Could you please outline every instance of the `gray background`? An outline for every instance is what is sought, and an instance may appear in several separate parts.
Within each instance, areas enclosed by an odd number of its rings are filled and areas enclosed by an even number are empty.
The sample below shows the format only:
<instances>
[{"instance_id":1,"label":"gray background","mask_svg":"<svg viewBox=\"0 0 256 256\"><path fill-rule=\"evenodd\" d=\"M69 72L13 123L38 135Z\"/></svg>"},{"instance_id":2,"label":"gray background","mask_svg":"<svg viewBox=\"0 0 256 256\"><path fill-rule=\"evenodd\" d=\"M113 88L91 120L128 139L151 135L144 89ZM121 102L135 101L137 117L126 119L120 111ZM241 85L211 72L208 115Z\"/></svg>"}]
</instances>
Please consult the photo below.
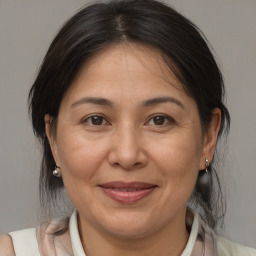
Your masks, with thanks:
<instances>
[{"instance_id":1,"label":"gray background","mask_svg":"<svg viewBox=\"0 0 256 256\"><path fill-rule=\"evenodd\" d=\"M40 156L37 143L35 142L27 115L27 106L26 102L28 91L31 85L48 46L57 30L64 21L86 2L81 0L0 0L0 232L7 232L37 224L38 215L37 182L39 168ZM171 0L166 2L170 3L178 10L198 25L206 35L217 53L217 57L224 73L228 94L228 105L232 118L231 132L229 140L229 148L223 168L223 175L225 179L228 202L228 212L226 220L227 236L236 241L256 248L256 200L256 120L255 116L256 104L256 48L256 0Z\"/></svg>"}]
</instances>

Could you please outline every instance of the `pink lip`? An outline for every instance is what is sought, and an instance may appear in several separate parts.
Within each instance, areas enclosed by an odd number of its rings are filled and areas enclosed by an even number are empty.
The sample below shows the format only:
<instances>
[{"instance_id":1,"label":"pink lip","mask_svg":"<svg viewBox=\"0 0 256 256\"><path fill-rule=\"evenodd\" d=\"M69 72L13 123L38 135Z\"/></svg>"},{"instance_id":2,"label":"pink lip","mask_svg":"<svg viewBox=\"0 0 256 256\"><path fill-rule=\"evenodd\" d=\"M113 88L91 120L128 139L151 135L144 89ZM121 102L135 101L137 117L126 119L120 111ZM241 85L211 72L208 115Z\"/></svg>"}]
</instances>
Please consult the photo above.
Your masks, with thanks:
<instances>
[{"instance_id":1,"label":"pink lip","mask_svg":"<svg viewBox=\"0 0 256 256\"><path fill-rule=\"evenodd\" d=\"M153 184L146 183L140 182L131 182L129 183L123 182L117 181L119 182L111 182L103 184L100 184L99 186L107 196L108 196L112 199L120 203L127 204L135 202L140 200L147 196L156 188L157 188L157 185Z\"/></svg>"}]
</instances>

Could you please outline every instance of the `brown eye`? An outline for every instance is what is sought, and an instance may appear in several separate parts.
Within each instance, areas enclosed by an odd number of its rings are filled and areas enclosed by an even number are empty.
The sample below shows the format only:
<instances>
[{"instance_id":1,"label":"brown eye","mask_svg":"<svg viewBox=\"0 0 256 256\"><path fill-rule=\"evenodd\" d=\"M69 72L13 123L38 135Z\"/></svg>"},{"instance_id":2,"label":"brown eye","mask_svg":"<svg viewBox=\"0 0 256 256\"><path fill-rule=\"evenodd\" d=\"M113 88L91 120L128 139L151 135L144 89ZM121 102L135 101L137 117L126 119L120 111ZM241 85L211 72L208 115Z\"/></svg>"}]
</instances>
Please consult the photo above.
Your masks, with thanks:
<instances>
[{"instance_id":1,"label":"brown eye","mask_svg":"<svg viewBox=\"0 0 256 256\"><path fill-rule=\"evenodd\" d=\"M159 116L155 116L150 119L147 124L153 126L161 126L163 127L171 125L176 122L171 117L163 115L157 115Z\"/></svg>"},{"instance_id":2,"label":"brown eye","mask_svg":"<svg viewBox=\"0 0 256 256\"><path fill-rule=\"evenodd\" d=\"M156 125L161 125L165 124L166 118L163 116L157 116L153 118L153 123Z\"/></svg>"},{"instance_id":3,"label":"brown eye","mask_svg":"<svg viewBox=\"0 0 256 256\"><path fill-rule=\"evenodd\" d=\"M86 122L91 125L94 126L96 126L107 125L108 123L105 118L101 116L98 116L94 115L96 116L91 116L85 119L85 123Z\"/></svg>"}]
</instances>

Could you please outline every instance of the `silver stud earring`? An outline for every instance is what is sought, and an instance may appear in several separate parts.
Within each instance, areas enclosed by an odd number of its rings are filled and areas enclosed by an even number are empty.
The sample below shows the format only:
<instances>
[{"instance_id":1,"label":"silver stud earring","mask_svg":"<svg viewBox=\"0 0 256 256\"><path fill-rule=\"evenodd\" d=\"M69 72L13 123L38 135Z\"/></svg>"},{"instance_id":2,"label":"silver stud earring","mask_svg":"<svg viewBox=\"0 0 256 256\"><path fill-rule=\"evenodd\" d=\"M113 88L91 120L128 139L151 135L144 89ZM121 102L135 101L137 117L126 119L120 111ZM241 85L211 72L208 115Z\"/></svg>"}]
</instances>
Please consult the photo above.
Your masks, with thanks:
<instances>
[{"instance_id":1,"label":"silver stud earring","mask_svg":"<svg viewBox=\"0 0 256 256\"><path fill-rule=\"evenodd\" d=\"M205 170L206 174L208 172L209 164L209 162L207 158L205 160L205 168L206 166Z\"/></svg>"},{"instance_id":2,"label":"silver stud earring","mask_svg":"<svg viewBox=\"0 0 256 256\"><path fill-rule=\"evenodd\" d=\"M61 177L62 173L61 175L60 167L58 166L56 166L54 172L53 170L53 175L57 177Z\"/></svg>"}]
</instances>

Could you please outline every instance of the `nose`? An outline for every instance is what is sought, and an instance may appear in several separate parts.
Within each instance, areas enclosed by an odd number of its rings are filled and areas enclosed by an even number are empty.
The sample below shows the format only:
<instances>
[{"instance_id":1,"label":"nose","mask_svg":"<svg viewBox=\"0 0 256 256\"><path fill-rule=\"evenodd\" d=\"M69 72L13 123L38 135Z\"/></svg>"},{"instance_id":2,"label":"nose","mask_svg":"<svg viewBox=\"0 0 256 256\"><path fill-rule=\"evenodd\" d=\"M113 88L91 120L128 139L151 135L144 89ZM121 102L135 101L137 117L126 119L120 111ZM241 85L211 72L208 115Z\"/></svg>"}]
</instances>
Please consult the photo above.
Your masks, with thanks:
<instances>
[{"instance_id":1,"label":"nose","mask_svg":"<svg viewBox=\"0 0 256 256\"><path fill-rule=\"evenodd\" d=\"M131 170L144 167L147 163L148 159L146 151L143 146L142 137L139 133L135 128L131 127L131 125L124 125L116 129L113 136L111 143L111 149L108 156L108 160L111 165L119 167L126 170Z\"/></svg>"}]
</instances>

